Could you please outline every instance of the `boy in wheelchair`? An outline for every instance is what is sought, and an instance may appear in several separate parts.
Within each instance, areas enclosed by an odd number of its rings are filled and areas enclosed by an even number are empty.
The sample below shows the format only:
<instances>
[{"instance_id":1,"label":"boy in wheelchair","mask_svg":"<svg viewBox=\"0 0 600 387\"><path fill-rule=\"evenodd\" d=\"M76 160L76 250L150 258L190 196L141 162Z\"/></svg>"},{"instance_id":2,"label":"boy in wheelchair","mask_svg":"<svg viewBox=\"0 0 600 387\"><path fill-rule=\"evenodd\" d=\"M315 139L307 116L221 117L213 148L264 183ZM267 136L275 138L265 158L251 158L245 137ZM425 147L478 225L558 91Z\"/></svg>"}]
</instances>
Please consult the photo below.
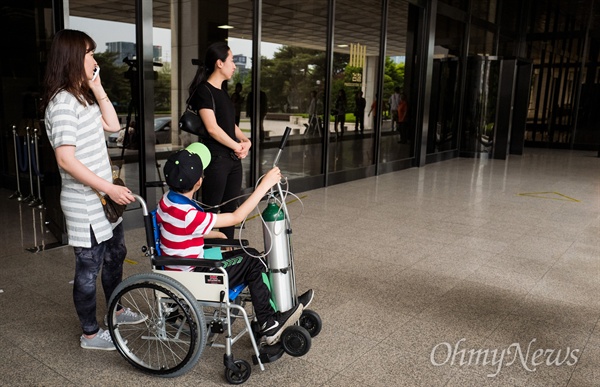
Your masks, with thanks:
<instances>
[{"instance_id":1,"label":"boy in wheelchair","mask_svg":"<svg viewBox=\"0 0 600 387\"><path fill-rule=\"evenodd\" d=\"M156 214L156 220L160 230L160 247L165 255L186 258L204 258L204 238L214 238L220 235L212 228L232 226L241 222L259 203L262 198L282 177L279 168L275 167L266 174L250 197L232 213L217 213L205 212L191 199L202 185L204 165L199 155L184 149L171 155L166 162L163 170L166 182L170 189L160 200ZM283 331L298 321L304 308L312 301L314 291L310 290L298 297L298 304L287 311L275 311L271 304L271 293L263 278L266 268L260 260L251 256L243 250L223 252L223 258L240 257L237 263L226 268L231 288L243 283L248 285L255 313L260 327L260 333L268 346L277 343ZM186 266L165 266L166 270L193 271L205 271L211 269L197 268ZM253 255L260 255L256 250L245 248ZM207 156L206 165L211 160Z\"/></svg>"}]
</instances>

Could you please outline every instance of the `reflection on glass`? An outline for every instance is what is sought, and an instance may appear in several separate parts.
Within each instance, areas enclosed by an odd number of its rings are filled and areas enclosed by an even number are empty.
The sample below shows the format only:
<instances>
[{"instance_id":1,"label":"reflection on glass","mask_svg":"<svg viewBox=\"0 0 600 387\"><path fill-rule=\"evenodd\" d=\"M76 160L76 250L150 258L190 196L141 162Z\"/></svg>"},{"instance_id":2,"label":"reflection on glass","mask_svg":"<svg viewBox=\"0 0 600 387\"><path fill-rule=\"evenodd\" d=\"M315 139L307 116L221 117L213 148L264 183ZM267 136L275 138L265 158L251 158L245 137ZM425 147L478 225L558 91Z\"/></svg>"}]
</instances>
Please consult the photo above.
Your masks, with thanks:
<instances>
[{"instance_id":1,"label":"reflection on glass","mask_svg":"<svg viewBox=\"0 0 600 387\"><path fill-rule=\"evenodd\" d=\"M412 88L410 80L406 79L407 71L407 64L415 61L407 60L407 56L413 56L414 52L409 52L407 41L409 34L409 3L404 0L391 0L390 5L390 12L388 16L388 26L394 26L388 29L387 39L384 82L383 87L383 119L381 123L381 145L380 162L386 162L414 157L414 148L415 130L414 117L411 113L413 106L410 96Z\"/></svg>"},{"instance_id":2,"label":"reflection on glass","mask_svg":"<svg viewBox=\"0 0 600 387\"><path fill-rule=\"evenodd\" d=\"M465 96L465 110L464 125L465 129L461 138L461 151L472 153L489 153L492 149L494 134L494 127L496 119L496 112L498 92L498 86L500 63L498 59L487 57L470 57L468 61L467 70L467 80Z\"/></svg>"},{"instance_id":3,"label":"reflection on glass","mask_svg":"<svg viewBox=\"0 0 600 387\"><path fill-rule=\"evenodd\" d=\"M438 14L436 29L433 70L432 75L431 97L428 136L427 141L427 153L430 154L457 149L457 137L460 106L458 102L460 100L459 95L460 75L462 48L462 31L464 31L464 24Z\"/></svg>"},{"instance_id":4,"label":"reflection on glass","mask_svg":"<svg viewBox=\"0 0 600 387\"><path fill-rule=\"evenodd\" d=\"M427 150L427 154L456 149L457 143L458 108L459 108L458 102L459 86L458 82L459 74L459 59L455 57L434 58L432 77L432 87L430 113L430 124L428 136Z\"/></svg>"},{"instance_id":5,"label":"reflection on glass","mask_svg":"<svg viewBox=\"0 0 600 387\"><path fill-rule=\"evenodd\" d=\"M369 8L352 0L340 0L336 4L333 66L331 76L331 93L328 97L331 109L328 113L330 124L325 132L329 134L330 144L329 161L329 171L334 172L370 166L374 163L373 147L374 135L373 127L369 111L376 98L375 93L378 73L381 19L381 1L373 1ZM362 92L364 99L365 110L361 109L363 102L358 96ZM364 121L364 129L361 130L360 121ZM381 99L374 104L383 103L386 99Z\"/></svg>"},{"instance_id":6,"label":"reflection on glass","mask_svg":"<svg viewBox=\"0 0 600 387\"><path fill-rule=\"evenodd\" d=\"M139 151L140 137L138 128L139 116L139 110L137 102L133 98L138 95L135 29L135 16L132 10L130 19L133 23L125 23L107 20L93 19L79 16L80 9L75 8L70 10L69 27L86 32L97 43L94 58L101 69L100 76L102 80L102 84L115 108L121 122L122 131L115 133L105 133L106 142L112 163L120 167L120 176L133 192L140 192L139 181ZM132 7L134 0L130 0Z\"/></svg>"},{"instance_id":7,"label":"reflection on glass","mask_svg":"<svg viewBox=\"0 0 600 387\"><path fill-rule=\"evenodd\" d=\"M260 90L266 100L266 114L263 121L264 135L259 139L260 145L261 174L266 172L273 162L281 136L286 127L291 127L292 131L282 157L280 166L289 178L318 175L322 173L322 137L324 133L324 98L326 57L325 53L327 17L327 0L291 0L286 2L286 18L282 22L281 13L281 5L277 2L263 1L263 24L261 48L262 57L261 61Z\"/></svg>"},{"instance_id":8,"label":"reflection on glass","mask_svg":"<svg viewBox=\"0 0 600 387\"><path fill-rule=\"evenodd\" d=\"M227 89L235 110L235 121L246 137L250 139L253 145L250 149L248 156L242 160L243 172L242 187L246 187L249 185L251 168L250 162L251 154L256 148L258 141L251 137L251 120L253 111L252 104L252 90L251 63L252 41L253 40L231 37L231 33L239 36L251 34L251 30L247 31L240 30L236 28L231 30L230 37L227 42L233 54L233 60L236 66L235 73L228 82ZM266 113L267 100L261 93L261 111ZM261 113L261 128L264 127L264 122L265 114ZM250 1L249 3L244 6L251 6Z\"/></svg>"}]
</instances>

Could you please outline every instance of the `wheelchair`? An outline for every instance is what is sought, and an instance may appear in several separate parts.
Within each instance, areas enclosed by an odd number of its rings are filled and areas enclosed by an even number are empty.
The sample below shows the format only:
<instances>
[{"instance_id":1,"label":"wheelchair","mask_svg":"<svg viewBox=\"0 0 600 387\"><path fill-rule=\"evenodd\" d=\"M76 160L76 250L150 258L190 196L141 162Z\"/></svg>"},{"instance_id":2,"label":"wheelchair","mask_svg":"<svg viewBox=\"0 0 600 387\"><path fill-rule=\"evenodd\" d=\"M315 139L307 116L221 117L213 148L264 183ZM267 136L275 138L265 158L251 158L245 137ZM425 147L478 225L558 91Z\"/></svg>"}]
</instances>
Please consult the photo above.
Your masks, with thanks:
<instances>
[{"instance_id":1,"label":"wheelchair","mask_svg":"<svg viewBox=\"0 0 600 387\"><path fill-rule=\"evenodd\" d=\"M268 346L260 343L258 323L253 313L247 313L245 306L252 301L245 284L230 288L226 269L237 257L222 259L188 259L161 255L157 225L153 212L149 212L145 201L138 195L133 195L142 207L147 246L141 248L151 261L152 272L133 275L123 280L111 295L107 316L108 328L118 351L128 362L141 371L163 377L175 377L185 374L197 364L206 346L224 348L224 377L231 384L242 384L250 377L252 368L246 360L233 358L232 346L247 334L253 349L252 361L264 371L264 364L277 360L285 353L294 356L303 356L310 350L312 338L319 334L322 324L319 314L305 308L298 323L285 329L278 343ZM116 313L120 308L128 308L146 318L138 324L117 324ZM219 249L225 247L239 248L248 246L247 240L235 241L220 239L207 239L204 246ZM203 272L186 272L162 270L166 265L182 265L213 269ZM295 293L295 280L293 276L293 259L290 254L289 272L292 276L293 299L289 301L294 305L298 302ZM232 326L236 320L244 321L241 329L234 336ZM219 335L224 335L224 343L216 342ZM280 153L287 138L285 134L280 149ZM282 201L282 208L287 209Z\"/></svg>"}]
</instances>

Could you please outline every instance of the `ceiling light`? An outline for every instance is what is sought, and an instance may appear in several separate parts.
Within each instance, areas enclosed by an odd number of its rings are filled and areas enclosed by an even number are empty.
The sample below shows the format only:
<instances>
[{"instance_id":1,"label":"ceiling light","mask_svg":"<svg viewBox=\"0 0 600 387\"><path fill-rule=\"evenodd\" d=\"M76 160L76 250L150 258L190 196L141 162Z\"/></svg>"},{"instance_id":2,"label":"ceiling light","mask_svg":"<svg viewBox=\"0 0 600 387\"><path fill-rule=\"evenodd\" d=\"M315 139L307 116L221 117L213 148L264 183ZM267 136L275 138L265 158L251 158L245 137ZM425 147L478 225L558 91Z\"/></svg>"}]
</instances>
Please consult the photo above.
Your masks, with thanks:
<instances>
[{"instance_id":1,"label":"ceiling light","mask_svg":"<svg viewBox=\"0 0 600 387\"><path fill-rule=\"evenodd\" d=\"M226 24L218 26L218 28L223 29L232 29L235 27Z\"/></svg>"}]
</instances>

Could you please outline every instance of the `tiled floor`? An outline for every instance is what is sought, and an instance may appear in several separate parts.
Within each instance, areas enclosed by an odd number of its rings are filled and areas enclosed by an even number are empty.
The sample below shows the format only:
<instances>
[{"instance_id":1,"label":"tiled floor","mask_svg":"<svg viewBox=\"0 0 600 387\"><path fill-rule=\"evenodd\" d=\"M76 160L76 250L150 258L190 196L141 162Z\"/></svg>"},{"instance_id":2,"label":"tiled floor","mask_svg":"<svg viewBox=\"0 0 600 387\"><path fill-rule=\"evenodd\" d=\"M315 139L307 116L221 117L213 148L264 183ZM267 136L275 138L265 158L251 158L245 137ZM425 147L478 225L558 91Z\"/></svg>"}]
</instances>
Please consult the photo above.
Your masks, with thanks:
<instances>
[{"instance_id":1,"label":"tiled floor","mask_svg":"<svg viewBox=\"0 0 600 387\"><path fill-rule=\"evenodd\" d=\"M255 366L247 386L598 386L600 378L600 159L596 153L526 149L526 155L504 161L457 159L302 193L303 212L299 201L288 205L293 215L293 240L298 288L314 288L317 296L311 306L323 319L323 332L313 340L311 352L299 359L286 356L260 370ZM176 379L161 379L140 373L114 352L83 351L78 345L79 329L71 298L74 255L68 246L31 254L26 248L54 242L44 230L39 211L6 199L11 192L0 191L0 234L3 242L0 277L0 385L89 386L224 385L221 349L207 349L194 370ZM126 276L149 269L138 247L143 244L143 230L137 229L126 232L129 251ZM260 245L262 239L257 219L250 220L243 236ZM251 351L245 339L234 347L234 355L250 361ZM97 316L102 317L106 308L100 306Z\"/></svg>"}]
</instances>

